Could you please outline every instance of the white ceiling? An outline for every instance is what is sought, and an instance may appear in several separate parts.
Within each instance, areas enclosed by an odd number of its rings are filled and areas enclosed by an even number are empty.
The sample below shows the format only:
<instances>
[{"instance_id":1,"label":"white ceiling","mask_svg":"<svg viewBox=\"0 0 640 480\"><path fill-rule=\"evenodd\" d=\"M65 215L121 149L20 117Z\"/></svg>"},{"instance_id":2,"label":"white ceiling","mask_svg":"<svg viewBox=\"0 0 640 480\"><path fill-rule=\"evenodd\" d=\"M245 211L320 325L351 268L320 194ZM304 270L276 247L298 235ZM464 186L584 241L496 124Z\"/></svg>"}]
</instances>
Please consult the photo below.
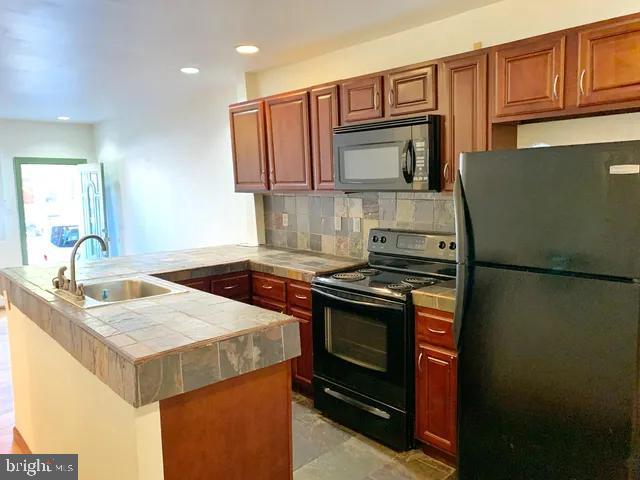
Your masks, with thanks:
<instances>
[{"instance_id":1,"label":"white ceiling","mask_svg":"<svg viewBox=\"0 0 640 480\"><path fill-rule=\"evenodd\" d=\"M294 61L418 25L490 3L497 0L90 0L0 0L0 118L54 120L59 115L70 115L73 121L93 123L138 109L148 108L162 100L178 101L196 92L237 81L244 71L258 70ZM234 45L253 42L261 47L260 53L252 57L239 56L234 50ZM201 74L193 77L180 74L178 69L186 64L201 67Z\"/></svg>"}]
</instances>

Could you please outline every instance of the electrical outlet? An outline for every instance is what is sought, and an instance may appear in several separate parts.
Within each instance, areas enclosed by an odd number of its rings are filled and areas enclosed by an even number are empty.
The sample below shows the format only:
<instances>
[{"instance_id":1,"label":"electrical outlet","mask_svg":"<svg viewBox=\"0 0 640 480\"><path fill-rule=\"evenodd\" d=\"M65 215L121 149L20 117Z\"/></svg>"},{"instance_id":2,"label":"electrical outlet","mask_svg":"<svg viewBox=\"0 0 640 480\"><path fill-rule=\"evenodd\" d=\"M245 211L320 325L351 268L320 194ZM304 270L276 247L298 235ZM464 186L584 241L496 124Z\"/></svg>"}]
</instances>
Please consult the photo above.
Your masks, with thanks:
<instances>
[{"instance_id":1,"label":"electrical outlet","mask_svg":"<svg viewBox=\"0 0 640 480\"><path fill-rule=\"evenodd\" d=\"M359 218L353 218L353 232L355 233L359 233L361 230L361 219Z\"/></svg>"},{"instance_id":2,"label":"electrical outlet","mask_svg":"<svg viewBox=\"0 0 640 480\"><path fill-rule=\"evenodd\" d=\"M341 231L341 227L342 219L341 217L335 217L334 220L334 227L335 231Z\"/></svg>"},{"instance_id":3,"label":"electrical outlet","mask_svg":"<svg viewBox=\"0 0 640 480\"><path fill-rule=\"evenodd\" d=\"M288 226L288 214L286 213L285 212L282 216L283 226L286 227Z\"/></svg>"}]
</instances>

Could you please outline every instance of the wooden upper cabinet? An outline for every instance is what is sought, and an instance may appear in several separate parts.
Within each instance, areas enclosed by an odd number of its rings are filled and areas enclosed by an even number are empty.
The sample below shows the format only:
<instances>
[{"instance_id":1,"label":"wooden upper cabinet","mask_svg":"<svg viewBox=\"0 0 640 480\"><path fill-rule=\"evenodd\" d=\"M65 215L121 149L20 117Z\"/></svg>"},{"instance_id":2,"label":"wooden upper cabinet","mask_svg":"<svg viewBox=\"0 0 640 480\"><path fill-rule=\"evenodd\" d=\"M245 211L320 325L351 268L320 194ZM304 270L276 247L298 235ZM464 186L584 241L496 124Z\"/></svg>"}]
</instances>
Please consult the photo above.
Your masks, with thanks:
<instances>
[{"instance_id":1,"label":"wooden upper cabinet","mask_svg":"<svg viewBox=\"0 0 640 480\"><path fill-rule=\"evenodd\" d=\"M457 424L457 357L455 353L419 342L416 351L417 359L416 378L416 437L423 441L452 454L456 454Z\"/></svg>"},{"instance_id":2,"label":"wooden upper cabinet","mask_svg":"<svg viewBox=\"0 0 640 480\"><path fill-rule=\"evenodd\" d=\"M579 106L602 104L640 99L640 19L619 21L584 29L578 33L579 54L577 79L578 83L578 97L577 101Z\"/></svg>"},{"instance_id":3,"label":"wooden upper cabinet","mask_svg":"<svg viewBox=\"0 0 640 480\"><path fill-rule=\"evenodd\" d=\"M383 82L383 78L380 74L366 77L360 77L343 81L340 85L340 95L341 103L340 107L341 123L345 123L376 119L383 117L383 108L381 98Z\"/></svg>"},{"instance_id":4,"label":"wooden upper cabinet","mask_svg":"<svg viewBox=\"0 0 640 480\"><path fill-rule=\"evenodd\" d=\"M487 149L487 55L483 53L444 61L442 65L443 73L443 110L445 117L445 137L444 160L442 167L442 183L444 190L452 191L459 165L459 156L463 152L483 151Z\"/></svg>"},{"instance_id":5,"label":"wooden upper cabinet","mask_svg":"<svg viewBox=\"0 0 640 480\"><path fill-rule=\"evenodd\" d=\"M312 186L311 161L309 135L309 123L308 92L298 92L268 99L265 101L266 107L267 139L270 167L269 177L272 190L310 190Z\"/></svg>"},{"instance_id":6,"label":"wooden upper cabinet","mask_svg":"<svg viewBox=\"0 0 640 480\"><path fill-rule=\"evenodd\" d=\"M563 109L564 105L565 35L523 41L496 48L494 52L495 72L495 116L519 115Z\"/></svg>"},{"instance_id":7,"label":"wooden upper cabinet","mask_svg":"<svg viewBox=\"0 0 640 480\"><path fill-rule=\"evenodd\" d=\"M436 65L432 64L427 66L416 68L394 70L385 76L385 98L387 102L386 116L391 117L401 115L412 114L430 111L437 108L436 71Z\"/></svg>"},{"instance_id":8,"label":"wooden upper cabinet","mask_svg":"<svg viewBox=\"0 0 640 480\"><path fill-rule=\"evenodd\" d=\"M267 169L267 157L265 135L264 102L260 100L230 106L229 111L235 185L235 190L239 192L247 191L252 192L268 190Z\"/></svg>"},{"instance_id":9,"label":"wooden upper cabinet","mask_svg":"<svg viewBox=\"0 0 640 480\"><path fill-rule=\"evenodd\" d=\"M320 190L333 190L334 186L333 163L333 128L339 125L338 90L338 85L332 85L311 90L311 136L314 188Z\"/></svg>"}]
</instances>

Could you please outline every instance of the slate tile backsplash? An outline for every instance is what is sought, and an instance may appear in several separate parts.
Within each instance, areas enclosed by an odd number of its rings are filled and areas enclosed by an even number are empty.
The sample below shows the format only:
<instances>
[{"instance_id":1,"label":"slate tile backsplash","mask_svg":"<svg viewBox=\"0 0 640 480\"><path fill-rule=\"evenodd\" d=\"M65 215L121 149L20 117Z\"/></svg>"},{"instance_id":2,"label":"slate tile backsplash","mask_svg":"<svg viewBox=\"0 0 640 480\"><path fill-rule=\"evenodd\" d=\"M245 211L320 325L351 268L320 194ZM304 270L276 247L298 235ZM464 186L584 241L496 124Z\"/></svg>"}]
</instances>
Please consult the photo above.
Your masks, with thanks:
<instances>
[{"instance_id":1,"label":"slate tile backsplash","mask_svg":"<svg viewBox=\"0 0 640 480\"><path fill-rule=\"evenodd\" d=\"M369 230L376 227L409 229L427 231L454 232L454 214L452 197L446 194L414 192L368 192L349 194L338 193L332 194L277 194L263 195L266 245L319 252L335 255L362 258L367 257L366 244Z\"/></svg>"}]
</instances>

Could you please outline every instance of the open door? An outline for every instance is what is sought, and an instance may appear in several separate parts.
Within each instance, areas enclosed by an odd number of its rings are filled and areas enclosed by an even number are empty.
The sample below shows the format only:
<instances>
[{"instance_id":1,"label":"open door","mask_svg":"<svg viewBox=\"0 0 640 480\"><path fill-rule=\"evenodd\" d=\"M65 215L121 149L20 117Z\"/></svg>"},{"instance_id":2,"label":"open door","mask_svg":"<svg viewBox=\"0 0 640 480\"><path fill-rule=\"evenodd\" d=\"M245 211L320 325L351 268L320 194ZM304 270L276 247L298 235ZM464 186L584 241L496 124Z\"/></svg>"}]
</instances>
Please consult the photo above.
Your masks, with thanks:
<instances>
[{"instance_id":1,"label":"open door","mask_svg":"<svg viewBox=\"0 0 640 480\"><path fill-rule=\"evenodd\" d=\"M81 180L83 215L84 221L83 235L95 234L104 238L108 245L110 241L106 223L106 214L104 196L103 163L90 163L76 166L79 169ZM88 241L83 245L84 251L83 258L90 260L102 258L103 254L98 243L93 241Z\"/></svg>"}]
</instances>

